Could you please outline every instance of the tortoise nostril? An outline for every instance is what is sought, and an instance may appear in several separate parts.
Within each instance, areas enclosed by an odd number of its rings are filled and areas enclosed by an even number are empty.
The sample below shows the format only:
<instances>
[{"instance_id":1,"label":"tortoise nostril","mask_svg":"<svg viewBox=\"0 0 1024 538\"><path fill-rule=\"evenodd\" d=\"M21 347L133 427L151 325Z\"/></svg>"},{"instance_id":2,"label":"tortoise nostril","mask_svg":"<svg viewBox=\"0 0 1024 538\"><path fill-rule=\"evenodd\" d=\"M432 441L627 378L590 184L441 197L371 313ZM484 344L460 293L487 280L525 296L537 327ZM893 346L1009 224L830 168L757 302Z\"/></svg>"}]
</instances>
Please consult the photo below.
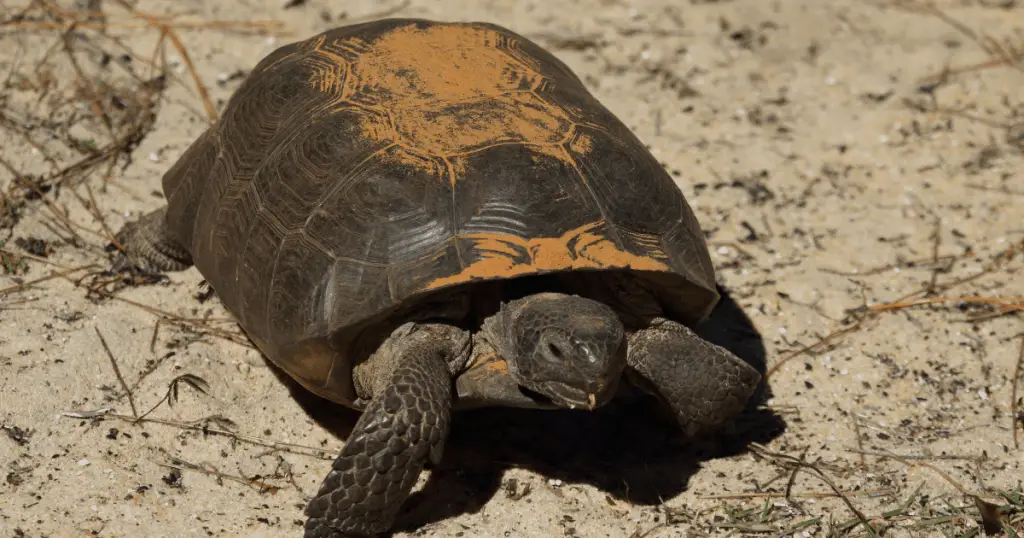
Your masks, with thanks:
<instances>
[{"instance_id":1,"label":"tortoise nostril","mask_svg":"<svg viewBox=\"0 0 1024 538\"><path fill-rule=\"evenodd\" d=\"M549 355L553 358L557 360L563 360L565 356L564 351L558 346L554 343L548 343L547 348Z\"/></svg>"}]
</instances>

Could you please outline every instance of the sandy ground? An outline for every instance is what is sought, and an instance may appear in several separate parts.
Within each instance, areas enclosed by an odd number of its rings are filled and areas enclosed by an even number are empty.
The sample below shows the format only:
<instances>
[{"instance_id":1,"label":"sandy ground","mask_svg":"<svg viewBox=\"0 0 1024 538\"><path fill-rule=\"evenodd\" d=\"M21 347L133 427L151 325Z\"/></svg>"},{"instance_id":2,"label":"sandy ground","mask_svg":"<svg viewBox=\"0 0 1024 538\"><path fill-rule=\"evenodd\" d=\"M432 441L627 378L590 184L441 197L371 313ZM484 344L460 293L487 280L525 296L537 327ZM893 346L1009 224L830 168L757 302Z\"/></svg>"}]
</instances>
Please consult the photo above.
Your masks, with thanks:
<instances>
[{"instance_id":1,"label":"sandy ground","mask_svg":"<svg viewBox=\"0 0 1024 538\"><path fill-rule=\"evenodd\" d=\"M1024 8L1018 1L940 0L934 13L887 1L841 0L679 0L330 2L310 0L285 8L283 0L141 2L137 9L157 15L179 14L177 32L215 108L222 106L249 67L282 43L376 13L499 22L546 45L582 75L591 89L645 141L678 181L702 221L727 298L704 331L770 372L766 394L719 436L688 444L646 406L615 406L592 413L488 410L458 415L443 464L421 478L422 491L407 502L396 536L619 537L868 535L860 517L888 536L954 536L1000 520L1022 531L1024 452L1013 445L1012 381L1024 330L1019 310L964 300L876 309L900 298L1023 298L1024 64L997 61L1024 49ZM105 237L128 219L159 205L160 175L205 127L208 116L187 65L171 41L164 44L169 76L159 98L148 66L160 33L112 2L100 4L108 20L85 21L63 41L70 13L42 16L38 8L11 22L31 2L2 0L0 124L0 408L0 536L300 536L304 501L312 495L355 419L352 413L310 397L278 375L242 337L216 299L201 302L201 276L194 270L171 274L167 283L129 288L95 272L106 265ZM159 404L176 378L175 405L160 404L141 425L88 413L107 408L127 417ZM261 21L244 33L237 21ZM130 401L109 357L131 390Z\"/></svg>"}]
</instances>

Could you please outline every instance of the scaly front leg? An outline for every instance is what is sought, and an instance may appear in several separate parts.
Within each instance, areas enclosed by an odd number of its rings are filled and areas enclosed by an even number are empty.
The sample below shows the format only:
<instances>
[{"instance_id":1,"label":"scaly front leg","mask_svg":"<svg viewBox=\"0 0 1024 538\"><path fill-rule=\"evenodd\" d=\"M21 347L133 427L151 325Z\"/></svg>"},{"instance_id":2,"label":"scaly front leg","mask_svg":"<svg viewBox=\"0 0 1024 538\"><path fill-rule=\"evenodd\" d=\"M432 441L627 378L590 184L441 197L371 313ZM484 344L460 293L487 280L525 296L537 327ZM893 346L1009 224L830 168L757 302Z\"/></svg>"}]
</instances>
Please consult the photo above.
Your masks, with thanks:
<instances>
[{"instance_id":1,"label":"scaly front leg","mask_svg":"<svg viewBox=\"0 0 1024 538\"><path fill-rule=\"evenodd\" d=\"M465 331L443 324L409 324L398 328L373 357L357 368L356 388L369 396L369 402L316 496L308 505L305 538L331 538L369 536L389 530L428 459L439 463L448 433L451 407L453 366L469 354L469 335Z\"/></svg>"},{"instance_id":2,"label":"scaly front leg","mask_svg":"<svg viewBox=\"0 0 1024 538\"><path fill-rule=\"evenodd\" d=\"M727 350L704 340L688 327L673 321L659 318L629 337L627 359L630 373L641 387L655 394L671 409L686 434L690 436L721 424L743 409L760 380L760 375L756 370Z\"/></svg>"}]
</instances>

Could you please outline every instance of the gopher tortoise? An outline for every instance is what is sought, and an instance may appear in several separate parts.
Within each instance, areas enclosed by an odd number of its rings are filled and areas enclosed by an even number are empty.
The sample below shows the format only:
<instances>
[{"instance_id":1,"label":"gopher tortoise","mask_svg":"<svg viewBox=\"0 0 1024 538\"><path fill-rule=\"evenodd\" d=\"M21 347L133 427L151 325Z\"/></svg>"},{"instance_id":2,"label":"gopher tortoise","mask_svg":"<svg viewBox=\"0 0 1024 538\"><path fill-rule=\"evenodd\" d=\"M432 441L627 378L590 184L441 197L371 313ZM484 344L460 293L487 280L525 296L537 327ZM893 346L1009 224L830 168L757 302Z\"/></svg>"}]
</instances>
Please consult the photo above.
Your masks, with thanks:
<instances>
[{"instance_id":1,"label":"gopher tortoise","mask_svg":"<svg viewBox=\"0 0 1024 538\"><path fill-rule=\"evenodd\" d=\"M700 338L692 329L719 301L712 265L699 224L678 187L636 136L592 95L568 67L531 40L492 23L440 23L421 19L385 19L333 29L278 49L258 63L226 105L222 117L199 137L161 179L168 204L128 224L117 234L124 251L114 268L159 272L196 267L263 354L312 393L363 412L306 513L305 538L372 535L389 531L425 464L440 460L454 409L491 406L594 409L608 402L620 387L620 378L661 400L688 436L720 425L743 408L761 378L757 371L729 352Z\"/></svg>"}]
</instances>

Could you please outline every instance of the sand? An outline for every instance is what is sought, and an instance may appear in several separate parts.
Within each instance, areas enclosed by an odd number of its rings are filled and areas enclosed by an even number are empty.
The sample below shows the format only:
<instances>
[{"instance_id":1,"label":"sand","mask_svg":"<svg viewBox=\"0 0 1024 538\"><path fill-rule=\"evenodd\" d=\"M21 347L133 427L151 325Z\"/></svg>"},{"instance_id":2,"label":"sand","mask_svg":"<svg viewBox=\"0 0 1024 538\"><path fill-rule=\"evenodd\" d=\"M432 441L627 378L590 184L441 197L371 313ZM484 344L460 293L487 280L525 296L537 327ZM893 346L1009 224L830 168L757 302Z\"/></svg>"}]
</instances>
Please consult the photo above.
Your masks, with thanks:
<instances>
[{"instance_id":1,"label":"sand","mask_svg":"<svg viewBox=\"0 0 1024 538\"><path fill-rule=\"evenodd\" d=\"M621 537L866 535L860 516L892 536L957 535L1003 517L1021 533L1024 504L1011 494L1024 476L1024 452L1014 444L1012 382L1022 343L1024 151L1024 64L998 61L1024 48L1024 6L1017 1L937 0L937 13L910 8L924 4L853 0L462 2L451 0L396 2L259 1L141 1L136 8L151 15L176 15L176 31L214 108L221 108L248 69L277 46L347 22L385 14L499 22L547 46L582 76L589 88L640 136L673 175L700 217L726 298L703 331L769 372L766 394L716 436L687 443L647 405L618 405L592 413L488 410L457 415L443 463L421 477L421 489L406 505L394 536ZM145 81L159 32L110 1L90 3L107 16L83 22L69 39L81 78L63 48L69 13L42 17L38 8L1 29L0 206L0 424L0 536L301 536L303 503L314 493L355 419L353 413L313 398L279 375L243 337L216 299L202 301L201 276L194 270L169 274L166 282L129 287L101 275L109 231L159 205L160 176L207 125L208 114L187 63L170 40L163 46L170 75L159 99L124 69L122 55L136 51L130 67ZM173 383L174 405L160 404L139 424L95 412L144 413L164 399ZM2 17L8 20L32 2L3 0ZM906 296L937 302L880 309ZM238 21L262 21L243 33Z\"/></svg>"}]
</instances>

